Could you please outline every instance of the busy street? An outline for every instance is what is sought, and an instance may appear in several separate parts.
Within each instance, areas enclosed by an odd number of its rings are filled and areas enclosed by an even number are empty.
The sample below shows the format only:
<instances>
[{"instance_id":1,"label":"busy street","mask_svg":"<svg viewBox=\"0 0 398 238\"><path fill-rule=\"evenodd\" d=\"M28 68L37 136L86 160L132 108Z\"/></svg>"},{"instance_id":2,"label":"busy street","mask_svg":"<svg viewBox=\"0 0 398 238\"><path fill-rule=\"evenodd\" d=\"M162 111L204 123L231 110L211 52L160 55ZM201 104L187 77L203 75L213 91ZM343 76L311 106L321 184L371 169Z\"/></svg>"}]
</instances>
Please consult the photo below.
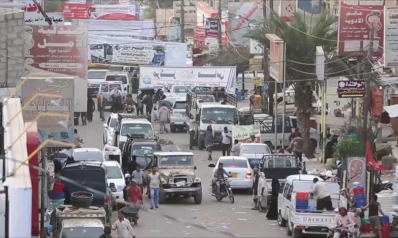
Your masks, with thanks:
<instances>
[{"instance_id":1,"label":"busy street","mask_svg":"<svg viewBox=\"0 0 398 238\"><path fill-rule=\"evenodd\" d=\"M137 237L235 237L287 237L285 229L278 226L276 220L267 220L266 214L251 210L254 206L251 193L237 190L235 194L235 203L231 204L228 199L218 202L211 194L211 189L212 169L207 166L211 163L207 159L207 155L206 151L200 151L195 148L194 153L194 163L197 167L197 176L202 179L203 193L203 199L202 204L196 205L192 198L188 199L174 199L154 210L149 210L150 204L149 200L145 195L143 208L140 211L138 224L134 227ZM100 132L103 128L103 123L99 118L99 114L95 112L93 122L86 125L76 127L84 142L84 147L93 147L103 149L103 144ZM182 148L182 150L189 151L189 134L181 132L174 133L160 134L160 138L169 138ZM221 154L221 150L218 148L214 154L213 164ZM113 212L112 223L116 221L117 217L117 212ZM154 126L158 129L158 123L154 122Z\"/></svg>"}]
</instances>

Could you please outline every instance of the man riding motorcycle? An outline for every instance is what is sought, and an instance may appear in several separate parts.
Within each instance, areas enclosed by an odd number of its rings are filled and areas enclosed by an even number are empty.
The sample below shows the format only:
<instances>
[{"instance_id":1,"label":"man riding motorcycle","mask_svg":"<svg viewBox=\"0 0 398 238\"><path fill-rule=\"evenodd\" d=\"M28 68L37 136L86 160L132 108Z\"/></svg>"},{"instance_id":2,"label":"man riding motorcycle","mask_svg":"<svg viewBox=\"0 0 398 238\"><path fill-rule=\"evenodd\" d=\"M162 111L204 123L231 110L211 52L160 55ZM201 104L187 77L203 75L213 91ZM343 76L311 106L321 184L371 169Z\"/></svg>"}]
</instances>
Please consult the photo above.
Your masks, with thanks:
<instances>
[{"instance_id":1,"label":"man riding motorcycle","mask_svg":"<svg viewBox=\"0 0 398 238\"><path fill-rule=\"evenodd\" d=\"M214 175L212 182L213 194L218 193L216 194L220 194L220 181L224 180L224 175L228 176L226 177L230 177L230 176L225 170L223 167L223 163L219 163L218 167L215 172Z\"/></svg>"},{"instance_id":2,"label":"man riding motorcycle","mask_svg":"<svg viewBox=\"0 0 398 238\"><path fill-rule=\"evenodd\" d=\"M340 207L338 211L338 213L335 218L334 225L336 228L333 238L340 238L341 234L344 230L347 231L349 225L355 225L354 221L352 220L351 216L349 216L346 208L344 207Z\"/></svg>"}]
</instances>

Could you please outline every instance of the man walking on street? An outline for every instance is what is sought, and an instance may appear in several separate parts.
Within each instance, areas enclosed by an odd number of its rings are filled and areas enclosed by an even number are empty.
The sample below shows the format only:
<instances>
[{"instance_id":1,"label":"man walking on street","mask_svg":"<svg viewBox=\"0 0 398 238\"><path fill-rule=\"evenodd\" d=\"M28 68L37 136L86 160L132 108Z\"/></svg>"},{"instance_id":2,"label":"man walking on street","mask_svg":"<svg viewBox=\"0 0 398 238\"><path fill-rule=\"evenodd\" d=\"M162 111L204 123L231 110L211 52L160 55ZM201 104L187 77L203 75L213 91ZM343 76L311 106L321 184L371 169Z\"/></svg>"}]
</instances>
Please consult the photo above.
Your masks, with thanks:
<instances>
[{"instance_id":1,"label":"man walking on street","mask_svg":"<svg viewBox=\"0 0 398 238\"><path fill-rule=\"evenodd\" d=\"M149 182L148 180L150 192L151 198L151 205L150 209L159 208L158 206L159 204L159 190L161 186L160 174L157 171L157 166L153 166L152 168L152 172L148 175Z\"/></svg>"},{"instance_id":2,"label":"man walking on street","mask_svg":"<svg viewBox=\"0 0 398 238\"><path fill-rule=\"evenodd\" d=\"M302 137L301 138L301 133L298 133L297 136L291 142L288 149L286 150L291 151L293 151L294 155L297 161L298 159L301 164L302 160L302 155L304 147L304 141Z\"/></svg>"},{"instance_id":3,"label":"man walking on street","mask_svg":"<svg viewBox=\"0 0 398 238\"><path fill-rule=\"evenodd\" d=\"M112 228L112 230L116 230L119 238L135 238L135 234L133 229L128 219L126 219L123 212L119 210L118 215L118 219L114 224Z\"/></svg>"},{"instance_id":4,"label":"man walking on street","mask_svg":"<svg viewBox=\"0 0 398 238\"><path fill-rule=\"evenodd\" d=\"M189 147L192 151L193 150L194 140L196 126L196 122L195 119L191 113L190 115L188 124L189 126L189 134L190 138L189 143Z\"/></svg>"},{"instance_id":5,"label":"man walking on street","mask_svg":"<svg viewBox=\"0 0 398 238\"><path fill-rule=\"evenodd\" d=\"M252 210L259 210L258 203L258 185L260 177L259 172L258 174L258 169L256 166L253 170L254 174L253 187L253 196L254 208L253 206Z\"/></svg>"},{"instance_id":6,"label":"man walking on street","mask_svg":"<svg viewBox=\"0 0 398 238\"><path fill-rule=\"evenodd\" d=\"M170 113L168 108L163 104L159 109L159 117L160 129L160 133L163 133L163 131L168 132L168 128L167 130L166 125L170 120Z\"/></svg>"}]
</instances>

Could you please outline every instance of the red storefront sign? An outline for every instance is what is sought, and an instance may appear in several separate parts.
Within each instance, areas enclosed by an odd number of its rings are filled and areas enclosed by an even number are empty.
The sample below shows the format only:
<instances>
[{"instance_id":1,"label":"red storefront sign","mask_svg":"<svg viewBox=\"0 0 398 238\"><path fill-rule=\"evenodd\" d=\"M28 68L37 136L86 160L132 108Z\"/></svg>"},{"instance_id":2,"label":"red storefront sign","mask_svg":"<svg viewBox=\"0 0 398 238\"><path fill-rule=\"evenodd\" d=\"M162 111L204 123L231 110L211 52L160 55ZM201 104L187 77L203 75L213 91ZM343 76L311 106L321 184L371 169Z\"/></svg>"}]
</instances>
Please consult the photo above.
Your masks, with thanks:
<instances>
[{"instance_id":1,"label":"red storefront sign","mask_svg":"<svg viewBox=\"0 0 398 238\"><path fill-rule=\"evenodd\" d=\"M367 0L348 0L346 1L340 1L339 15L338 56L367 56L371 37L371 29L374 28L373 56L383 56L384 34L384 0L375 0L371 1Z\"/></svg>"},{"instance_id":2,"label":"red storefront sign","mask_svg":"<svg viewBox=\"0 0 398 238\"><path fill-rule=\"evenodd\" d=\"M88 65L87 40L87 27L67 26L58 26L54 27L46 26L28 26L25 36L26 38L30 37L32 39L24 39L28 42L31 42L26 46L29 50L28 54L25 54L25 67L31 72L40 72L44 71L72 76L76 76L82 79L86 79L87 75L86 74Z\"/></svg>"},{"instance_id":3,"label":"red storefront sign","mask_svg":"<svg viewBox=\"0 0 398 238\"><path fill-rule=\"evenodd\" d=\"M62 3L62 12L65 19L86 19L109 20L136 20L136 9L135 5L96 5L90 4L68 3Z\"/></svg>"}]
</instances>

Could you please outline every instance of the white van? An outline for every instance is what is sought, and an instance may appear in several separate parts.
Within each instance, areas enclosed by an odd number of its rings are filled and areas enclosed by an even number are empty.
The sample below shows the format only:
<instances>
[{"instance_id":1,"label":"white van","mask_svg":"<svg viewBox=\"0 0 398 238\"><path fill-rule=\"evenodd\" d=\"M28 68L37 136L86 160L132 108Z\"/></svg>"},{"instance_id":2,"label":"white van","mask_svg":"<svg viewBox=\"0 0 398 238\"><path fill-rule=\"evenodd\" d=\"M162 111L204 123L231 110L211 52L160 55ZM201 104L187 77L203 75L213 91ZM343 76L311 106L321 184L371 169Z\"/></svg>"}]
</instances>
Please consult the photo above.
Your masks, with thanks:
<instances>
[{"instance_id":1,"label":"white van","mask_svg":"<svg viewBox=\"0 0 398 238\"><path fill-rule=\"evenodd\" d=\"M314 175L307 175L299 174L297 175L292 175L287 177L284 186L281 186L278 196L278 225L282 227L286 225L286 232L288 236L299 237L303 234L308 234L325 235L329 234L329 228L331 224L333 224L336 215L334 211L319 211L307 209L298 211L296 209L296 192L308 192L312 190L314 185L313 180L314 178L318 178L320 182L324 180ZM326 182L332 199L333 207L335 208L339 206L340 190L339 184L332 182ZM310 195L309 204L315 208L316 208L316 202Z\"/></svg>"}]
</instances>

